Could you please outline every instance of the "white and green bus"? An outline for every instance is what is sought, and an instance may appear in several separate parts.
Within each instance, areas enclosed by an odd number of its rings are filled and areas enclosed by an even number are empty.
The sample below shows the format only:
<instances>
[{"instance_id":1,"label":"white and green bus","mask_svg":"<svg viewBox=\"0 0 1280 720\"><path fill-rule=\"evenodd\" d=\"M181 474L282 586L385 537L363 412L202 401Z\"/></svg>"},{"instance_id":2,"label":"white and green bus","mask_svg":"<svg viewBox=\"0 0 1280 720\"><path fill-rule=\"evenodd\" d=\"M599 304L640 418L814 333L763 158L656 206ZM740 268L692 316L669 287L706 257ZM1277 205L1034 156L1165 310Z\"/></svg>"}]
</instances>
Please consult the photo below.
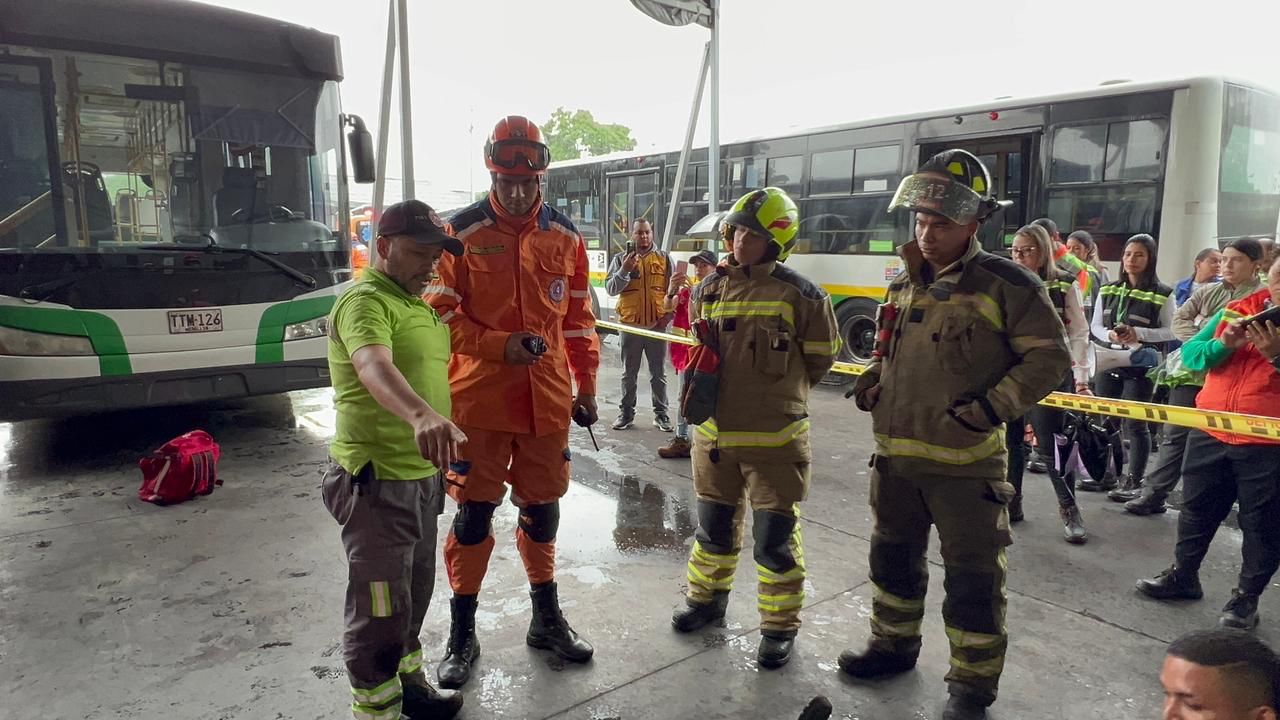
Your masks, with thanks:
<instances>
[{"instance_id":1,"label":"white and green bus","mask_svg":"<svg viewBox=\"0 0 1280 720\"><path fill-rule=\"evenodd\" d=\"M895 251L911 237L908 214L885 212L899 181L935 152L950 147L966 148L981 157L992 173L997 195L1014 205L982 228L980 238L987 250L1004 252L1018 226L1044 215L1055 220L1063 234L1086 229L1098 240L1103 259L1116 267L1127 237L1146 232L1159 239L1159 275L1170 284L1189 274L1197 251L1241 237L1274 237L1280 217L1280 95L1242 82L1204 76L1163 82L1118 82L1057 95L998 99L982 105L943 109L726 143L721 149L719 208L725 208L746 191L768 185L782 187L800 202L801 220L798 245L787 263L823 285L832 297L844 341L843 360L867 360L874 341L874 313L888 283L902 267ZM546 199L571 217L587 240L598 304L607 315L614 303L601 288L609 259L624 247L631 220L644 217L662 237L679 153L622 154L553 164L548 174ZM708 217L707 150L694 149L677 204L673 248L680 256L701 248L716 219Z\"/></svg>"},{"instance_id":2,"label":"white and green bus","mask_svg":"<svg viewBox=\"0 0 1280 720\"><path fill-rule=\"evenodd\" d=\"M338 89L342 73L338 38L309 28L183 0L6 0L0 4L0 421L236 397L328 385L325 315L352 279L343 126L350 126L351 165L359 181L372 180L369 135L358 118L341 114Z\"/></svg>"}]
</instances>

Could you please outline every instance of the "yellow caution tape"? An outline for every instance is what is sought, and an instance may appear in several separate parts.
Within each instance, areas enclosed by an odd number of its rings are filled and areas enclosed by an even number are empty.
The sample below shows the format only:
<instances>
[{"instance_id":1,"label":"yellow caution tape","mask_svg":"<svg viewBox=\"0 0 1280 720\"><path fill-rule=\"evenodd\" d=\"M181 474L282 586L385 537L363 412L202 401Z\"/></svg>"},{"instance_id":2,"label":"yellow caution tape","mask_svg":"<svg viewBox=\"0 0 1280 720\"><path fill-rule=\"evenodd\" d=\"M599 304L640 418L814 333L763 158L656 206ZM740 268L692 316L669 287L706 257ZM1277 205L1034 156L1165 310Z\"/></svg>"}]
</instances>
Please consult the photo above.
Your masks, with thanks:
<instances>
[{"instance_id":1,"label":"yellow caution tape","mask_svg":"<svg viewBox=\"0 0 1280 720\"><path fill-rule=\"evenodd\" d=\"M1227 412L1209 411L1200 409L1054 392L1040 401L1041 405L1074 411L1154 422L1257 438L1280 440L1280 418ZM596 326L691 346L699 343L694 339L597 319ZM859 363L836 362L831 372L859 376L866 368Z\"/></svg>"}]
</instances>

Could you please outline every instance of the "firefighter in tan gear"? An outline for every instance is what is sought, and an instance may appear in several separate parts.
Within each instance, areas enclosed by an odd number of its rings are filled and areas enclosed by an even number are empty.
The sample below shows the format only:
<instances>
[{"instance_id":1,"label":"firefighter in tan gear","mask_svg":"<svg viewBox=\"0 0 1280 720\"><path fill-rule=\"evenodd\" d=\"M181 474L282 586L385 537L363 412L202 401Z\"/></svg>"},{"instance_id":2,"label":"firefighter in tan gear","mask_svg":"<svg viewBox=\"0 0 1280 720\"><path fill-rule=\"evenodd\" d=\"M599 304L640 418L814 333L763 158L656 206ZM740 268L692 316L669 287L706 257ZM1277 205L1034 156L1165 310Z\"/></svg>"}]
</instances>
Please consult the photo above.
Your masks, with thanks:
<instances>
[{"instance_id":1,"label":"firefighter in tan gear","mask_svg":"<svg viewBox=\"0 0 1280 720\"><path fill-rule=\"evenodd\" d=\"M797 206L781 189L771 187L751 192L738 200L724 221L732 256L695 289L690 315L696 327L703 322L718 339L719 367L714 414L694 429L692 459L695 488L698 495L698 528L688 566L687 602L673 614L673 627L687 633L723 618L741 547L747 500L751 506L762 637L757 654L761 667L778 668L790 660L804 596L805 569L797 508L808 488L811 458L807 401L810 389L833 367L839 346L836 322L827 292L783 264L795 245L799 221Z\"/></svg>"},{"instance_id":2,"label":"firefighter in tan gear","mask_svg":"<svg viewBox=\"0 0 1280 720\"><path fill-rule=\"evenodd\" d=\"M944 622L950 643L949 697L943 720L981 720L995 698L1006 651L1006 548L1011 542L1007 504L1015 491L1005 479L1004 423L1019 416L1058 386L1071 364L1063 326L1040 279L1015 263L983 251L976 236L979 225L1002 205L990 195L991 180L980 160L963 150L947 150L929 159L918 172L903 181L889 208L915 211L915 240L900 249L906 268L890 285L880 315L875 356L853 388L859 408L872 413L876 449L872 459L870 500L875 520L870 551L872 598L871 638L866 650L844 652L838 660L844 673L864 679L906 672L917 664L928 572L926 556L931 525L938 527L945 570Z\"/></svg>"}]
</instances>

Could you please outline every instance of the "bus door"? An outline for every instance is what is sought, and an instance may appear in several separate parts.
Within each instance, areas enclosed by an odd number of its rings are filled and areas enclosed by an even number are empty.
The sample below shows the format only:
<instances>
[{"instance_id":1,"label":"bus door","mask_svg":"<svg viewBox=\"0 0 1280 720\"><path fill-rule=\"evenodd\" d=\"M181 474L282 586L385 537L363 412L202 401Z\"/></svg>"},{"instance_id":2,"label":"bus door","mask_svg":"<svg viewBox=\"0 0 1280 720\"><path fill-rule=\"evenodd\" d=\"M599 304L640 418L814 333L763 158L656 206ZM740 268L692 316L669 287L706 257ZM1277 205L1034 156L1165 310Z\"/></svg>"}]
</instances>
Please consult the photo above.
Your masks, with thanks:
<instances>
[{"instance_id":1,"label":"bus door","mask_svg":"<svg viewBox=\"0 0 1280 720\"><path fill-rule=\"evenodd\" d=\"M606 197L606 211L609 223L608 231L607 254L610 261L615 254L625 252L626 244L630 240L632 222L639 219L647 220L652 224L654 243L659 242L661 222L659 187L659 172L655 170L621 175L612 175L607 178Z\"/></svg>"},{"instance_id":2,"label":"bus door","mask_svg":"<svg viewBox=\"0 0 1280 720\"><path fill-rule=\"evenodd\" d=\"M1038 134L1019 135L924 144L920 145L920 163L937 153L949 149L962 149L971 152L981 160L991 174L994 187L992 191L998 199L1012 201L1012 205L982 225L979 230L979 238L984 249L993 252L1006 252L1012 244L1014 233L1033 218L1028 217L1027 202L1034 195L1028 190L1038 143Z\"/></svg>"}]
</instances>

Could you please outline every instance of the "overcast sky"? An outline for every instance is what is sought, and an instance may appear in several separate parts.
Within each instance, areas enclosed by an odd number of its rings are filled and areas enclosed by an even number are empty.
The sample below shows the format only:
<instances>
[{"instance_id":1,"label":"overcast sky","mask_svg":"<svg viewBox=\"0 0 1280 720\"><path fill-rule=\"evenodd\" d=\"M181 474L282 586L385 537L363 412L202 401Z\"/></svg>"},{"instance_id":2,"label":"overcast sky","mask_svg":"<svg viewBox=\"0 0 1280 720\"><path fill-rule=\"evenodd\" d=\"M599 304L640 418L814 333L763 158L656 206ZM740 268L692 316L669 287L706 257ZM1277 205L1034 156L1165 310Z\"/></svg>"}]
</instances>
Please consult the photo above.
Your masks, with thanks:
<instances>
[{"instance_id":1,"label":"overcast sky","mask_svg":"<svg viewBox=\"0 0 1280 720\"><path fill-rule=\"evenodd\" d=\"M1201 74L1224 74L1280 89L1280 46L1270 12L1262 0L1200 0L1192 13L1179 4L1144 0L990 0L981 3L952 0L722 0L721 47L721 140L905 112L931 110L989 99L1084 88L1112 79L1158 79ZM629 125L640 149L675 150L682 140L707 31L701 27L668 28L646 17L625 0L409 0L416 177L440 189L483 189L487 182L481 155L484 137L502 114L525 114L540 123L558 106L591 110L598 120ZM280 18L339 35L344 55L343 105L376 129L387 16L386 0L211 0L216 4ZM393 152L387 175L399 177L397 135L392 133ZM697 143L706 144L706 122L702 122Z\"/></svg>"}]
</instances>

